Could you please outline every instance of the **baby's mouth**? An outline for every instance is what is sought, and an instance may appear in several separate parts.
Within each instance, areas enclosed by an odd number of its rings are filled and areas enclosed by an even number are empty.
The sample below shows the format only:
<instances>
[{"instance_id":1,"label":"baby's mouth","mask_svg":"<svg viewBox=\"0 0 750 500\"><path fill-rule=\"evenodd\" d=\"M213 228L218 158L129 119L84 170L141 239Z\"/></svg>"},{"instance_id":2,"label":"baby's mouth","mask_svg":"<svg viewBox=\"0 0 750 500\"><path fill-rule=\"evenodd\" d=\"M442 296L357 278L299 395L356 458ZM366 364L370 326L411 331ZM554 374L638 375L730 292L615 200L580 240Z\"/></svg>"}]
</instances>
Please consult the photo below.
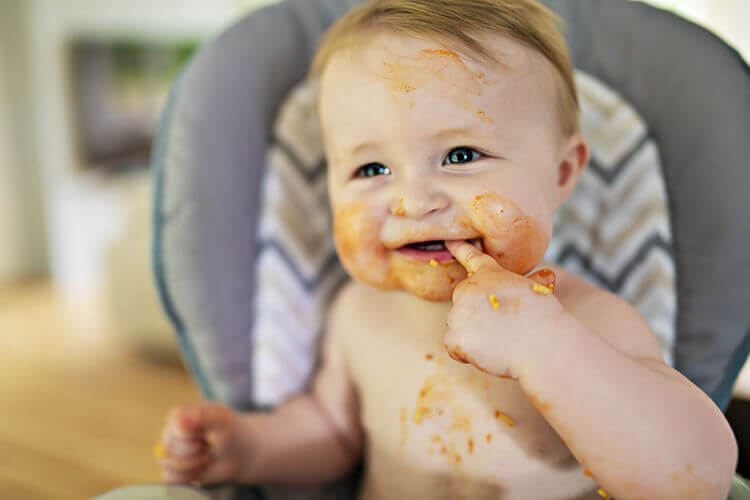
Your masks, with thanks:
<instances>
[{"instance_id":1,"label":"baby's mouth","mask_svg":"<svg viewBox=\"0 0 750 500\"><path fill-rule=\"evenodd\" d=\"M449 262L455 260L454 255L445 247L445 240L430 240L426 241L410 243L397 248L396 251L402 254L415 259L428 262L433 260L439 263ZM473 239L464 240L482 250L482 243L480 238L471 238Z\"/></svg>"}]
</instances>

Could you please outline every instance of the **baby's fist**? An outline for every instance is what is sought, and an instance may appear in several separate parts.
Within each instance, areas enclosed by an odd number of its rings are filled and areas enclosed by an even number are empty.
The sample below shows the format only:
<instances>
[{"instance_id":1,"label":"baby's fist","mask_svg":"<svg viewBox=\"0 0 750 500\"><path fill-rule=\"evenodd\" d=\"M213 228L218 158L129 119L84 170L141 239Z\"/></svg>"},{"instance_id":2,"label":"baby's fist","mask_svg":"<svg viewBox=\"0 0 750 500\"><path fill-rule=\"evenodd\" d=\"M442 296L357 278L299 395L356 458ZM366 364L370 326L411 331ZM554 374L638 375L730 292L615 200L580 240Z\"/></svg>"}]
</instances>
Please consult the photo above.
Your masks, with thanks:
<instances>
[{"instance_id":1,"label":"baby's fist","mask_svg":"<svg viewBox=\"0 0 750 500\"><path fill-rule=\"evenodd\" d=\"M172 483L217 483L234 480L240 467L241 452L238 443L239 419L233 410L222 404L211 402L200 402L175 408L168 413L160 442L155 449L164 481Z\"/></svg>"},{"instance_id":2,"label":"baby's fist","mask_svg":"<svg viewBox=\"0 0 750 500\"><path fill-rule=\"evenodd\" d=\"M532 335L538 335L550 330L562 311L560 303L551 295L555 285L555 274L549 270L544 270L527 277L506 270L489 255L463 241L446 242L447 247L468 272L468 277L455 288L452 299L453 305L448 316L448 330L444 338L444 344L450 356L459 361L471 364L483 371L502 377L517 378L519 363L525 362L518 353L527 351L518 347Z\"/></svg>"}]
</instances>

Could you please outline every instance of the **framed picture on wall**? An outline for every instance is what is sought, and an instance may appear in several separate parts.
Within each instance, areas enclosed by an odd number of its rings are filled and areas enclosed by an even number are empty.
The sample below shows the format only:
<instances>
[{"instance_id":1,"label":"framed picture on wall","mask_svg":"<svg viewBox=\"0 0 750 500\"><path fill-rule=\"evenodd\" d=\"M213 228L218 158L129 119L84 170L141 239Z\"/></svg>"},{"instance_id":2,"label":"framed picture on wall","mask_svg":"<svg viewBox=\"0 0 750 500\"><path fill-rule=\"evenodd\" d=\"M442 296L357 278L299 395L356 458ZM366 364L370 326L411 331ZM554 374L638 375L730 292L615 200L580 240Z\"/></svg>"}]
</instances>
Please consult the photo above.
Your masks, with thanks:
<instances>
[{"instance_id":1,"label":"framed picture on wall","mask_svg":"<svg viewBox=\"0 0 750 500\"><path fill-rule=\"evenodd\" d=\"M135 40L74 39L69 43L69 58L71 71L74 118L73 130L76 137L79 168L86 170L95 169L114 171L147 166L159 116L171 83L181 68L196 49L199 42L192 40L169 43Z\"/></svg>"}]
</instances>

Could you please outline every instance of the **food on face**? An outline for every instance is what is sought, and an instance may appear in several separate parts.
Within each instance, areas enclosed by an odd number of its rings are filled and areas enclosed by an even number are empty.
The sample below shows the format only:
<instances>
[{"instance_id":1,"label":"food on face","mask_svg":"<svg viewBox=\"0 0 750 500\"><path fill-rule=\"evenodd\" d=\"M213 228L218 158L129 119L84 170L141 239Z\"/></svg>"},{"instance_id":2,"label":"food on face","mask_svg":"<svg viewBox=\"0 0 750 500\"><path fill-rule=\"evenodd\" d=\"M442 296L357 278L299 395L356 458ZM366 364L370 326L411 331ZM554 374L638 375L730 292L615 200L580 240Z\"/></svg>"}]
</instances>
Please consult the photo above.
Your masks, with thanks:
<instances>
[{"instance_id":1,"label":"food on face","mask_svg":"<svg viewBox=\"0 0 750 500\"><path fill-rule=\"evenodd\" d=\"M607 491L602 488L598 488L597 493L605 500L610 500L611 498Z\"/></svg>"},{"instance_id":2,"label":"food on face","mask_svg":"<svg viewBox=\"0 0 750 500\"><path fill-rule=\"evenodd\" d=\"M536 283L532 285L532 290L536 293L543 295L548 295L552 293L552 289L549 288L543 285L541 285L537 283Z\"/></svg>"},{"instance_id":3,"label":"food on face","mask_svg":"<svg viewBox=\"0 0 750 500\"><path fill-rule=\"evenodd\" d=\"M589 477L592 477L592 472L590 470L586 469L583 472L583 474Z\"/></svg>"},{"instance_id":4,"label":"food on face","mask_svg":"<svg viewBox=\"0 0 750 500\"><path fill-rule=\"evenodd\" d=\"M490 303L494 310L499 308L499 301L497 297L493 294L490 294L488 298Z\"/></svg>"},{"instance_id":5,"label":"food on face","mask_svg":"<svg viewBox=\"0 0 750 500\"><path fill-rule=\"evenodd\" d=\"M437 267L438 266L438 262L433 258L429 260L429 265L433 267Z\"/></svg>"},{"instance_id":6,"label":"food on face","mask_svg":"<svg viewBox=\"0 0 750 500\"><path fill-rule=\"evenodd\" d=\"M164 446L161 442L158 442L154 445L153 450L153 455L157 458L162 458L166 457L166 450Z\"/></svg>"},{"instance_id":7,"label":"food on face","mask_svg":"<svg viewBox=\"0 0 750 500\"><path fill-rule=\"evenodd\" d=\"M404 207L404 201L403 197L401 198L400 199L399 204L395 211L394 212L395 215L400 216L402 217L406 215L406 213Z\"/></svg>"}]
</instances>

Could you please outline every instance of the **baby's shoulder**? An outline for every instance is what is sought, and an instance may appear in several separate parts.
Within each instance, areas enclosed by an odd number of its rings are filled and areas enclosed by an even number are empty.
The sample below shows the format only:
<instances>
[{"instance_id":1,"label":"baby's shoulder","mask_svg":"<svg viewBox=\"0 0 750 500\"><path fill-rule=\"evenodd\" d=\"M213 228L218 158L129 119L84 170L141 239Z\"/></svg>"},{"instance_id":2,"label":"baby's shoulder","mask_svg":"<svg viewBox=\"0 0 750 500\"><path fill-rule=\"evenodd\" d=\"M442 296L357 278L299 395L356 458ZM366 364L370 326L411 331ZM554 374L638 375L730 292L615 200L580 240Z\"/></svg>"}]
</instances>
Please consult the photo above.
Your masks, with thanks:
<instances>
[{"instance_id":1,"label":"baby's shoulder","mask_svg":"<svg viewBox=\"0 0 750 500\"><path fill-rule=\"evenodd\" d=\"M659 343L649 325L636 309L626 301L607 290L597 287L558 265L545 262L543 266L553 270L557 277L555 294L565 310L595 332L620 351L636 358L663 360Z\"/></svg>"}]
</instances>

